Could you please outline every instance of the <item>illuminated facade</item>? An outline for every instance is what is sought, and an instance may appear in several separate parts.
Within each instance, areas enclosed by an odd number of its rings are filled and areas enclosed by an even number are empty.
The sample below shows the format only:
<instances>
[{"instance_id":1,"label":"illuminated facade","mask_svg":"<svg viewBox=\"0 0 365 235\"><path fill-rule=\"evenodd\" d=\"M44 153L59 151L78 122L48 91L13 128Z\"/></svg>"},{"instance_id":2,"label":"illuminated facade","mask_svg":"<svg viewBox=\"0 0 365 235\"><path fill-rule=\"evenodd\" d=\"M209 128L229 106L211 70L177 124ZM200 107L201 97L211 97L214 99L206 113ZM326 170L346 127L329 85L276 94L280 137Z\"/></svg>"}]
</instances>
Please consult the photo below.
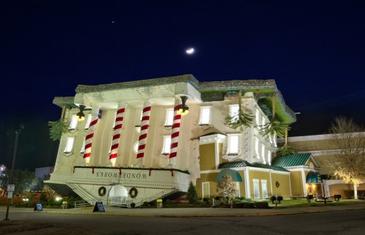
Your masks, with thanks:
<instances>
[{"instance_id":1,"label":"illuminated facade","mask_svg":"<svg viewBox=\"0 0 365 235\"><path fill-rule=\"evenodd\" d=\"M295 122L295 114L286 106L274 80L247 80L200 82L191 75L176 76L111 84L90 86L78 85L75 97L56 97L53 102L62 108L62 120L66 123L69 129L62 134L54 170L48 183L56 188L64 187L70 189L90 203L101 201L108 205L125 206L137 206L149 201L187 191L190 182L194 183L201 198L216 196L220 177L229 171L232 175L237 187L237 196L259 200L275 195L290 197L297 194L298 197L307 195L303 185L306 175L315 169L310 156L303 163L309 168L297 177L295 167L287 169L271 159L277 148L275 134L263 135L260 129L271 121L274 104L276 119L288 124ZM242 109L253 117L250 127L231 128L227 124L227 119L237 118Z\"/></svg>"}]
</instances>

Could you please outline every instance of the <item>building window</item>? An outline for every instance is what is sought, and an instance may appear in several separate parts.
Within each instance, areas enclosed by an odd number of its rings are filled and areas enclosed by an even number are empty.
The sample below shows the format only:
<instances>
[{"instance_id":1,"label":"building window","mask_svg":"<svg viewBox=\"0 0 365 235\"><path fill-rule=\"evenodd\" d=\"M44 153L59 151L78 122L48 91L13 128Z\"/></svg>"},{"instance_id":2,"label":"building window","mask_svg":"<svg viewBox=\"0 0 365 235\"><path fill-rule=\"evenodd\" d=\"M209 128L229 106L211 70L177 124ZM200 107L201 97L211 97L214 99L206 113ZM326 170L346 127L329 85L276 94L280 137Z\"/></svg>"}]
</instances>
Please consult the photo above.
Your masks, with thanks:
<instances>
[{"instance_id":1,"label":"building window","mask_svg":"<svg viewBox=\"0 0 365 235\"><path fill-rule=\"evenodd\" d=\"M265 146L266 145L262 144L261 149L261 157L264 164L266 164L265 154L266 152L265 153L266 149L265 151Z\"/></svg>"},{"instance_id":2,"label":"building window","mask_svg":"<svg viewBox=\"0 0 365 235\"><path fill-rule=\"evenodd\" d=\"M200 119L199 124L201 125L205 125L210 124L211 114L211 106L201 106L200 109Z\"/></svg>"},{"instance_id":3,"label":"building window","mask_svg":"<svg viewBox=\"0 0 365 235\"><path fill-rule=\"evenodd\" d=\"M64 153L68 154L72 152L74 143L75 137L67 137L66 141L65 150L64 148Z\"/></svg>"},{"instance_id":4,"label":"building window","mask_svg":"<svg viewBox=\"0 0 365 235\"><path fill-rule=\"evenodd\" d=\"M78 122L78 118L77 115L72 115L71 118L70 123L68 129L71 130L75 130L77 127Z\"/></svg>"},{"instance_id":5,"label":"building window","mask_svg":"<svg viewBox=\"0 0 365 235\"><path fill-rule=\"evenodd\" d=\"M168 108L166 109L165 120L165 126L171 126L173 125L174 113L174 109L172 108Z\"/></svg>"},{"instance_id":6,"label":"building window","mask_svg":"<svg viewBox=\"0 0 365 235\"><path fill-rule=\"evenodd\" d=\"M137 140L133 146L134 153L138 153L139 142Z\"/></svg>"},{"instance_id":7,"label":"building window","mask_svg":"<svg viewBox=\"0 0 365 235\"><path fill-rule=\"evenodd\" d=\"M269 198L268 197L267 182L267 180L261 180L261 185L262 195L263 199Z\"/></svg>"},{"instance_id":8,"label":"building window","mask_svg":"<svg viewBox=\"0 0 365 235\"><path fill-rule=\"evenodd\" d=\"M229 115L233 121L236 121L238 119L239 111L239 104L231 104L233 105L229 105Z\"/></svg>"},{"instance_id":9,"label":"building window","mask_svg":"<svg viewBox=\"0 0 365 235\"><path fill-rule=\"evenodd\" d=\"M261 124L263 127L266 123L265 117L263 114L261 120Z\"/></svg>"},{"instance_id":10,"label":"building window","mask_svg":"<svg viewBox=\"0 0 365 235\"><path fill-rule=\"evenodd\" d=\"M227 136L227 154L230 155L238 155L239 153L239 135L237 134L231 134Z\"/></svg>"},{"instance_id":11,"label":"building window","mask_svg":"<svg viewBox=\"0 0 365 235\"><path fill-rule=\"evenodd\" d=\"M210 182L202 182L202 198L210 198Z\"/></svg>"},{"instance_id":12,"label":"building window","mask_svg":"<svg viewBox=\"0 0 365 235\"><path fill-rule=\"evenodd\" d=\"M259 179L253 179L253 185L254 199L260 199L260 190Z\"/></svg>"},{"instance_id":13,"label":"building window","mask_svg":"<svg viewBox=\"0 0 365 235\"><path fill-rule=\"evenodd\" d=\"M85 151L85 140L84 138L83 143L81 147L80 153L83 154Z\"/></svg>"},{"instance_id":14,"label":"building window","mask_svg":"<svg viewBox=\"0 0 365 235\"><path fill-rule=\"evenodd\" d=\"M88 129L90 126L90 124L92 120L92 115L90 114L85 115L88 116L86 118L85 129Z\"/></svg>"},{"instance_id":15,"label":"building window","mask_svg":"<svg viewBox=\"0 0 365 235\"><path fill-rule=\"evenodd\" d=\"M164 155L168 155L170 153L171 147L171 136L169 135L164 135L163 137L163 141L162 154Z\"/></svg>"},{"instance_id":16,"label":"building window","mask_svg":"<svg viewBox=\"0 0 365 235\"><path fill-rule=\"evenodd\" d=\"M259 141L258 137L255 137L255 154L257 159L259 159L260 154L259 153Z\"/></svg>"},{"instance_id":17,"label":"building window","mask_svg":"<svg viewBox=\"0 0 365 235\"><path fill-rule=\"evenodd\" d=\"M260 113L258 109L256 109L255 114L255 118L256 124L259 128L261 124L260 121Z\"/></svg>"}]
</instances>

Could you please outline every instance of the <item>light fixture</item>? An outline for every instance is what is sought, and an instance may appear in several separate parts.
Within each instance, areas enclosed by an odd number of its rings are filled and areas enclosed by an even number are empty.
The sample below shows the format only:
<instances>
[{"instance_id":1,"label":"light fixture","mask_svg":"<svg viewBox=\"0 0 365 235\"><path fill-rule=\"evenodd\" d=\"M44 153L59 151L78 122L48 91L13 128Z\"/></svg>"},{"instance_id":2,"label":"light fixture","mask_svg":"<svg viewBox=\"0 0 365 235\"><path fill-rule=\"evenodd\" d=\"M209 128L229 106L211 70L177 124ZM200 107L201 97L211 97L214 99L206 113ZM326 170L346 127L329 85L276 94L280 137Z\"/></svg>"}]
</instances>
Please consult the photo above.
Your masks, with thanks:
<instances>
[{"instance_id":1,"label":"light fixture","mask_svg":"<svg viewBox=\"0 0 365 235\"><path fill-rule=\"evenodd\" d=\"M82 121L86 118L85 117L84 111L85 107L84 105L80 105L79 107L79 111L76 115L78 116L78 121Z\"/></svg>"},{"instance_id":2,"label":"light fixture","mask_svg":"<svg viewBox=\"0 0 365 235\"><path fill-rule=\"evenodd\" d=\"M181 96L180 99L181 97L181 102L182 102L179 109L178 108L177 114L181 115L183 116L188 114L189 112L189 108L186 104L186 102L188 98L187 96Z\"/></svg>"}]
</instances>

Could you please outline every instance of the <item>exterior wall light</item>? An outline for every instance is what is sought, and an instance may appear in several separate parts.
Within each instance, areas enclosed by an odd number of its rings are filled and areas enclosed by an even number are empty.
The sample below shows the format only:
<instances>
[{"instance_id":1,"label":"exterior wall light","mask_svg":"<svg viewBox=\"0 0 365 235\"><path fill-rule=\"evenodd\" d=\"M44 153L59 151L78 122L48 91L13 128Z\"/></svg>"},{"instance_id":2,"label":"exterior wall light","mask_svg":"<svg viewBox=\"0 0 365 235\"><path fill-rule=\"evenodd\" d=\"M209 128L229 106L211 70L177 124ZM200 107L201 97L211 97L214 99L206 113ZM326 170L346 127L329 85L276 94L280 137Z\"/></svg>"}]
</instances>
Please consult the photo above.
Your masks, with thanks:
<instances>
[{"instance_id":1,"label":"exterior wall light","mask_svg":"<svg viewBox=\"0 0 365 235\"><path fill-rule=\"evenodd\" d=\"M186 102L188 98L187 96L181 96L181 101L182 103L178 111L177 110L177 114L184 116L188 114L189 112L189 108L186 104Z\"/></svg>"},{"instance_id":2,"label":"exterior wall light","mask_svg":"<svg viewBox=\"0 0 365 235\"><path fill-rule=\"evenodd\" d=\"M84 105L80 105L79 108L79 112L76 114L78 118L78 122L79 120L80 122L84 120L85 118L85 116L84 111L85 107Z\"/></svg>"}]
</instances>

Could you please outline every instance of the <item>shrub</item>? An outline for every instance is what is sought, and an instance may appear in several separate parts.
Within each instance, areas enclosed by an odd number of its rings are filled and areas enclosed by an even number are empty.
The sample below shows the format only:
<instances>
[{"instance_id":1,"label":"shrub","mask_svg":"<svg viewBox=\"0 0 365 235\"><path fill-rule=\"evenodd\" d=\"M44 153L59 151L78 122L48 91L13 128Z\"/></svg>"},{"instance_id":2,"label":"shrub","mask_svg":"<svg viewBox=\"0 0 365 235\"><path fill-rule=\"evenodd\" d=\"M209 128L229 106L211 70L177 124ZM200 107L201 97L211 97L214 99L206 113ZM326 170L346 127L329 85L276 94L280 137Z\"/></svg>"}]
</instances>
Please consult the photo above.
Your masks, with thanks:
<instances>
[{"instance_id":1,"label":"shrub","mask_svg":"<svg viewBox=\"0 0 365 235\"><path fill-rule=\"evenodd\" d=\"M197 202L198 201L198 197L195 187L191 181L188 189L187 196L187 197L189 201L189 203L191 203L192 204Z\"/></svg>"},{"instance_id":2,"label":"shrub","mask_svg":"<svg viewBox=\"0 0 365 235\"><path fill-rule=\"evenodd\" d=\"M266 201L262 201L258 202L255 202L254 204L255 208L262 208L260 209L265 208L269 208L268 202Z\"/></svg>"}]
</instances>

